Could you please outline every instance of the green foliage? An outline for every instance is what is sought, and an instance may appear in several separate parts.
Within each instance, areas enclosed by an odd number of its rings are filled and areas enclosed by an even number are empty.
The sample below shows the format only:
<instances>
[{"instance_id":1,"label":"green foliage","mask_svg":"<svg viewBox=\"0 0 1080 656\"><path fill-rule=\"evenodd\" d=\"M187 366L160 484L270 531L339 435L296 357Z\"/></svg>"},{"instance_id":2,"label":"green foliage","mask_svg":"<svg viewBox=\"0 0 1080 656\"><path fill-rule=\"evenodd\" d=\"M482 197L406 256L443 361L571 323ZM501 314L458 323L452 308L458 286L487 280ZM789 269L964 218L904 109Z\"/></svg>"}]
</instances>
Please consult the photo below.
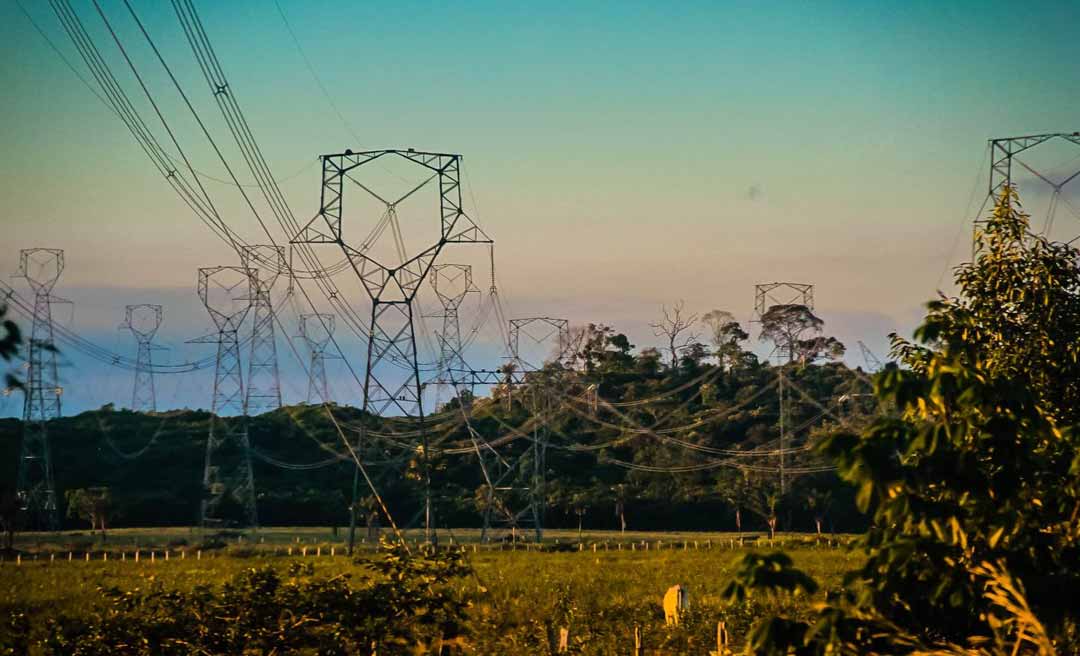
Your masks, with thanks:
<instances>
[{"instance_id":1,"label":"green foliage","mask_svg":"<svg viewBox=\"0 0 1080 656\"><path fill-rule=\"evenodd\" d=\"M793 568L791 557L782 552L763 554L752 552L744 556L731 580L721 595L729 602L743 602L755 592L763 592L773 594L803 592L810 595L818 590L817 582L801 571Z\"/></svg>"},{"instance_id":2,"label":"green foliage","mask_svg":"<svg viewBox=\"0 0 1080 656\"><path fill-rule=\"evenodd\" d=\"M22 341L21 329L14 321L5 318L7 311L7 305L0 303L0 340L0 361L9 362L18 355ZM21 381L11 373L5 373L5 387L10 388L17 388L21 386ZM6 389L3 393L8 393Z\"/></svg>"},{"instance_id":3,"label":"green foliage","mask_svg":"<svg viewBox=\"0 0 1080 656\"><path fill-rule=\"evenodd\" d=\"M824 442L821 449L835 459L842 477L855 487L858 507L872 516L872 527L859 542L866 560L846 577L846 590L820 609L817 621L794 625L778 619L756 631L758 653L961 653L1077 653L1080 649L1080 614L1068 593L1080 584L1080 435L1076 426L1080 404L1080 252L1029 234L1014 191L1006 188L977 239L977 260L959 268L955 277L962 295L933 302L915 344L894 338L894 350L907 369L891 365L877 378L876 395L896 412L877 419L863 434L837 433Z\"/></svg>"},{"instance_id":4,"label":"green foliage","mask_svg":"<svg viewBox=\"0 0 1080 656\"><path fill-rule=\"evenodd\" d=\"M599 324L581 330L572 345L579 371L570 377L556 367L526 376L528 384L515 389L510 404L504 396L472 399L470 426L489 440L535 430L533 391L538 379L554 382L550 427L555 448L547 449L549 526L576 528L579 519L568 499L579 494L590 498L583 528L620 528L621 520L610 488L623 485L621 517L636 529L735 530L735 509L727 493L734 471L723 468L675 474L626 468L610 463L616 459L636 467L683 468L700 464L707 456L667 437L708 449L764 449L778 437L778 404L775 368L757 363L740 348L725 366L708 358L686 358L678 368L663 365L655 352L634 353L627 338ZM209 412L183 410L146 414L111 407L50 421L49 434L58 491L103 487L111 489L116 526L190 525L198 516ZM292 464L325 461L329 450L344 456L340 462L314 470L289 471L254 459L259 519L266 525L348 525L354 468L324 407L300 405L249 418L250 440L258 453ZM433 454L436 517L441 525L479 526L487 500L485 482L474 458ZM413 517L423 506L423 478L387 475L404 469L408 463L389 459L387 453L400 453L394 443L376 438L365 440L358 454L368 463L394 517ZM786 368L784 377L816 400L866 393L867 385L841 363ZM472 444L459 407L448 407L431 417L432 443L457 446ZM836 477L828 473L814 482L836 492L828 523L841 531L859 530L864 525ZM780 530L814 530L813 514L806 509L798 480L777 506ZM16 420L0 420L0 481L14 481L22 425ZM336 406L332 412L347 436L364 424L373 434L400 431L347 406ZM820 407L792 391L785 406L788 425L820 424ZM531 476L531 442L522 439L500 444L507 460L521 464L520 476ZM750 531L767 530L768 513L751 515L744 506L743 528ZM494 500L500 517L517 515L526 499L509 499L504 510L498 507L509 493ZM620 405L615 413L599 401L594 409L580 400L591 386L601 399ZM636 425L670 432L653 435L627 430ZM792 455L791 466L812 454Z\"/></svg>"},{"instance_id":5,"label":"green foliage","mask_svg":"<svg viewBox=\"0 0 1080 656\"><path fill-rule=\"evenodd\" d=\"M293 653L331 656L364 653L405 654L434 652L437 644L449 649L467 644L464 619L467 604L458 581L469 572L456 555L409 554L402 546L386 544L386 556L364 564L374 575L365 585L350 586L351 574L344 573L329 577L317 576L315 567L294 562L285 570L271 566L247 567L219 586L201 584L189 591L176 590L149 576L143 587L125 590L115 587L98 588L104 602L83 613L62 614L49 618L45 635L40 640L32 637L25 613L17 610L10 613L0 653L39 653L45 656L135 656L265 654Z\"/></svg>"},{"instance_id":6,"label":"green foliage","mask_svg":"<svg viewBox=\"0 0 1080 656\"><path fill-rule=\"evenodd\" d=\"M770 306L760 319L762 328L761 339L765 341L771 341L781 352L786 354L789 362L799 360L805 363L823 359L839 359L845 352L845 346L834 337L820 335L825 322L815 315L809 307L799 304L783 304Z\"/></svg>"},{"instance_id":7,"label":"green foliage","mask_svg":"<svg viewBox=\"0 0 1080 656\"><path fill-rule=\"evenodd\" d=\"M91 530L95 530L99 527L104 531L106 527L106 522L112 509L112 502L111 491L105 487L96 487L92 488L81 488L65 491L65 497L67 504L67 516L82 519L90 523Z\"/></svg>"}]
</instances>

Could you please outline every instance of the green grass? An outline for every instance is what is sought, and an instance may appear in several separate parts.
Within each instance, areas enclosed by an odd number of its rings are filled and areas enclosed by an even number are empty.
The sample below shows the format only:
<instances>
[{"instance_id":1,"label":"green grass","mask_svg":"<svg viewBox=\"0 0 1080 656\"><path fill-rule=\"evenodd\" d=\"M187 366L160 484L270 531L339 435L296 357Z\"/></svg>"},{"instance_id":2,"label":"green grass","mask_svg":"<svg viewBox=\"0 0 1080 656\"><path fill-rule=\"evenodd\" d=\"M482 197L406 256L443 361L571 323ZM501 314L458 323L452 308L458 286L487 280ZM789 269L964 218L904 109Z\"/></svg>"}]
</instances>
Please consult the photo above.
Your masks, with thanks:
<instances>
[{"instance_id":1,"label":"green grass","mask_svg":"<svg viewBox=\"0 0 1080 656\"><path fill-rule=\"evenodd\" d=\"M670 653L705 653L714 645L716 621L725 620L736 641L741 641L754 620L766 613L782 612L799 617L808 611L810 598L757 599L734 607L721 601L720 594L739 558L748 550L767 546L739 545L730 534L648 534L586 533L584 550L539 552L509 545L477 545L474 552L475 532L455 531L455 543L466 543L465 551L476 575L461 584L472 600L470 623L475 654L546 653L547 634L569 626L573 653L627 653L635 624L643 628L648 646ZM36 559L28 552L19 566L9 559L0 566L0 612L13 603L28 609L35 622L55 613L78 614L102 602L101 588L135 589L159 582L168 588L189 589L199 584L220 584L244 569L265 564L283 568L296 559L315 563L317 575L350 574L358 586L368 574L362 566L343 556L340 538L335 542L329 529L263 529L258 540L205 552L198 561L192 546L183 560L174 548L166 562L159 550L151 563L146 550L192 535L191 546L198 540L185 529L149 531L112 531L108 540L109 561L102 561L101 545L95 546L91 563L77 557L70 563L61 547L77 535L23 542L22 547L41 544ZM844 548L817 543L805 535L780 538L796 563L822 584L818 597L839 586L842 572L856 564L856 557ZM679 582L689 590L690 611L679 629L664 627L661 599L666 589ZM576 548L576 532L551 532L547 544L574 542ZM140 563L134 563L130 554L135 541L140 544ZM649 551L641 549L640 540L649 540ZM308 547L308 556L299 556L301 545ZM121 551L127 554L124 562L117 559ZM291 545L294 556L283 555ZM337 556L328 557L332 545ZM631 552L630 540L638 542Z\"/></svg>"}]
</instances>

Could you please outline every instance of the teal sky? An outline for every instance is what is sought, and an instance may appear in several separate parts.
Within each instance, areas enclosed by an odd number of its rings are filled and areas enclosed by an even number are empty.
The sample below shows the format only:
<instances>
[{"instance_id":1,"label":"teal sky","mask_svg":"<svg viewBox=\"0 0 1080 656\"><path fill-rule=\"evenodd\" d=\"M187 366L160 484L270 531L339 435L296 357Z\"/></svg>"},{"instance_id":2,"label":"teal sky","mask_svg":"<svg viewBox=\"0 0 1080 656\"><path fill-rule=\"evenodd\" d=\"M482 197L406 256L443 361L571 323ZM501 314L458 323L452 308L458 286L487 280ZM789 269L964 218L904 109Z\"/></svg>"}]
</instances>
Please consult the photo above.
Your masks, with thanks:
<instances>
[{"instance_id":1,"label":"teal sky","mask_svg":"<svg viewBox=\"0 0 1080 656\"><path fill-rule=\"evenodd\" d=\"M352 148L413 147L462 153L479 222L496 238L500 281L512 313L608 322L630 332L638 346L654 341L646 325L662 303L683 297L695 311L724 308L748 319L755 283L778 280L814 282L820 314L851 347L860 338L883 352L886 332L911 329L921 308L966 253L967 227L984 194L987 138L1080 129L1080 4L1073 2L984 2L440 3L361 3L280 1L301 44L350 127L343 126L309 73L272 1L196 2L235 93L297 214L310 217L318 207L317 154ZM65 247L69 265L57 293L76 301L86 330L111 330L123 305L193 288L195 267L229 262L229 252L174 196L115 117L77 80L11 0L0 1L0 144L0 196L5 227L0 270L14 270L19 247ZM243 169L167 3L134 3L232 163ZM101 0L199 169L222 178L225 173L191 123L118 0ZM206 182L234 226L254 239L258 228L228 186ZM82 71L82 65L46 2L22 0L37 22ZM125 71L89 1L71 0L118 72ZM170 317L178 335L206 322L191 304ZM1046 166L1067 166L1065 152Z\"/></svg>"}]
</instances>

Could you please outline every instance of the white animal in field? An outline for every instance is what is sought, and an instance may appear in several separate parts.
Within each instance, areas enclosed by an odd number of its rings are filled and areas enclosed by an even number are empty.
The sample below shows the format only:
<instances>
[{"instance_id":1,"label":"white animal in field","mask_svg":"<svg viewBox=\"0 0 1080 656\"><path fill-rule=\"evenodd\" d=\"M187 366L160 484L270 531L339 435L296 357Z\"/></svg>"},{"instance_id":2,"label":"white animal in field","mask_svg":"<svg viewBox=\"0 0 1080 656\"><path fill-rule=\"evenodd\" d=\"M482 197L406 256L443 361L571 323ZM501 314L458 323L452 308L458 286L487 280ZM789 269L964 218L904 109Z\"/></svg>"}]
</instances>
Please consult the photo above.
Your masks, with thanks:
<instances>
[{"instance_id":1,"label":"white animal in field","mask_svg":"<svg viewBox=\"0 0 1080 656\"><path fill-rule=\"evenodd\" d=\"M663 599L663 606L666 624L675 626L679 625L680 619L680 615L688 609L689 605L687 590L678 583L667 590Z\"/></svg>"}]
</instances>

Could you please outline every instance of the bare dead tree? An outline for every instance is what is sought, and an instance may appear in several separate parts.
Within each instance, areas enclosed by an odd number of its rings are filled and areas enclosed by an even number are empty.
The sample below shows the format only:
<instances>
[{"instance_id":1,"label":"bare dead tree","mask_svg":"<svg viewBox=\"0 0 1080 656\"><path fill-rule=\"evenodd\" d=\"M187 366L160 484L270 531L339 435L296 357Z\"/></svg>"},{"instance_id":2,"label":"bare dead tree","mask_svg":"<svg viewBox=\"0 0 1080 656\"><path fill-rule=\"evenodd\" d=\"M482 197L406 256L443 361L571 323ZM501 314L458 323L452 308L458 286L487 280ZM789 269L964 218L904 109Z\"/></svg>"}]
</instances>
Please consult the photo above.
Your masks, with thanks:
<instances>
[{"instance_id":1,"label":"bare dead tree","mask_svg":"<svg viewBox=\"0 0 1080 656\"><path fill-rule=\"evenodd\" d=\"M698 318L698 314L685 315L684 300L679 300L670 311L666 306L662 306L662 313L663 317L659 322L649 324L653 329L655 336L665 338L668 344L667 349L670 355L672 368L678 367L678 354L698 339L699 335L691 330Z\"/></svg>"}]
</instances>

